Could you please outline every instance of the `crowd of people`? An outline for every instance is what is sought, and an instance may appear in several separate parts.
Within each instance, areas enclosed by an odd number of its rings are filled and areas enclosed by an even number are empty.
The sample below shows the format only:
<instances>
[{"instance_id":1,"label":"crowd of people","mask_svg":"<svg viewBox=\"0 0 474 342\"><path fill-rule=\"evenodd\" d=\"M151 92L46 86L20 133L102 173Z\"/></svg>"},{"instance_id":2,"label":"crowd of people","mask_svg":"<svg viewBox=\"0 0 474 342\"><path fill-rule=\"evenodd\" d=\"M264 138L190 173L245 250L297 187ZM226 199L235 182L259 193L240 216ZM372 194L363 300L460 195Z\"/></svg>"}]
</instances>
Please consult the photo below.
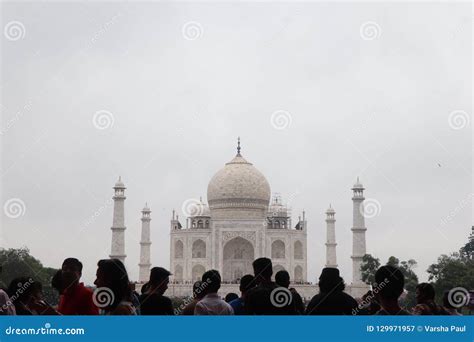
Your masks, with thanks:
<instances>
[{"instance_id":1,"label":"crowd of people","mask_svg":"<svg viewBox=\"0 0 474 342\"><path fill-rule=\"evenodd\" d=\"M250 315L461 315L445 296L442 306L435 303L435 290L430 283L420 283L416 288L416 304L411 310L407 310L400 305L400 297L404 291L405 279L400 269L388 265L380 267L375 274L375 282L370 290L358 301L346 293L344 281L336 268L324 268L319 278L319 292L306 304L296 289L292 288L289 274L285 271L277 272L272 280L273 272L271 259L259 258L252 263L254 274L245 275L240 279L239 288L240 294L229 293L223 298L218 294L223 280L217 270L207 270L200 280L194 283L192 297L187 299L178 307L174 307L171 299L165 296L170 280L171 273L163 267L151 268L149 281L141 287L141 294L136 293L134 284L130 282L125 266L119 259L101 259L97 265L95 289L88 288L81 281L83 264L76 258L67 258L51 280L51 285L59 294L59 305L50 305L43 299L42 284L30 277L24 277L13 279L7 289L0 290L0 314L7 315Z\"/></svg>"}]
</instances>

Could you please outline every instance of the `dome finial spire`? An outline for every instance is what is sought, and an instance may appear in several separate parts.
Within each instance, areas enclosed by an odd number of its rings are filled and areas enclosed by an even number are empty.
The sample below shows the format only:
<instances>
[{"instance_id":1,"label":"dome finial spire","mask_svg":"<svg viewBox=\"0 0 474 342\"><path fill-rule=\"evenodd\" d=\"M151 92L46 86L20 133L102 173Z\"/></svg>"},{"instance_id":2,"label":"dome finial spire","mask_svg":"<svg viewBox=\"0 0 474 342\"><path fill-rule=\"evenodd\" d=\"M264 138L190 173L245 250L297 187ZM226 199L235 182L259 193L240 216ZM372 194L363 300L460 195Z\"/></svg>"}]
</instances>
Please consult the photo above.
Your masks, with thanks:
<instances>
[{"instance_id":1,"label":"dome finial spire","mask_svg":"<svg viewBox=\"0 0 474 342\"><path fill-rule=\"evenodd\" d=\"M240 135L238 138L237 153L237 155L240 156L240 149L241 151L240 142Z\"/></svg>"}]
</instances>

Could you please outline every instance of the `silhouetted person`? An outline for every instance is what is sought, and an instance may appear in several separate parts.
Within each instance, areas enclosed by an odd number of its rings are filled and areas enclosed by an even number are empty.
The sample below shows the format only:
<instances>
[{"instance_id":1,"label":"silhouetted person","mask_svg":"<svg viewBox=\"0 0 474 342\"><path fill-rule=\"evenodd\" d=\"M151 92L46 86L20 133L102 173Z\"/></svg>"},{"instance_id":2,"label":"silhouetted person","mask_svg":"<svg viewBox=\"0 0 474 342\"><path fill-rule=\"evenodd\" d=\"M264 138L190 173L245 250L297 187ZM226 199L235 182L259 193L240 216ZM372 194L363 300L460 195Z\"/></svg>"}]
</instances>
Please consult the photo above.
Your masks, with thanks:
<instances>
[{"instance_id":1,"label":"silhouetted person","mask_svg":"<svg viewBox=\"0 0 474 342\"><path fill-rule=\"evenodd\" d=\"M288 272L284 270L280 270L282 271L278 271L275 275L275 283L279 286L289 289L292 295L292 300L291 304L294 308L297 314L300 315L304 314L305 310L305 307L302 298L297 291L293 288L289 288L290 282L290 276Z\"/></svg>"},{"instance_id":2,"label":"silhouetted person","mask_svg":"<svg viewBox=\"0 0 474 342\"><path fill-rule=\"evenodd\" d=\"M196 304L206 295L205 288L208 284L201 281L196 281L193 285L193 300L185 306L182 312L182 315L194 315L194 312ZM204 287L203 284L207 284Z\"/></svg>"},{"instance_id":3,"label":"silhouetted person","mask_svg":"<svg viewBox=\"0 0 474 342\"><path fill-rule=\"evenodd\" d=\"M140 290L140 293L143 294L147 292L148 292L149 285L148 281L147 283L143 284Z\"/></svg>"},{"instance_id":4,"label":"silhouetted person","mask_svg":"<svg viewBox=\"0 0 474 342\"><path fill-rule=\"evenodd\" d=\"M16 315L16 312L15 307L6 291L4 289L0 289L0 315ZM3 268L0 264L0 274L3 270Z\"/></svg>"},{"instance_id":5,"label":"silhouetted person","mask_svg":"<svg viewBox=\"0 0 474 342\"><path fill-rule=\"evenodd\" d=\"M404 275L398 268L387 265L379 268L376 272L375 277L374 292L376 295L377 302L381 305L381 309L375 314L380 315L411 315L399 306L398 300L404 289Z\"/></svg>"},{"instance_id":6,"label":"silhouetted person","mask_svg":"<svg viewBox=\"0 0 474 342\"><path fill-rule=\"evenodd\" d=\"M297 313L291 304L291 294L285 292L286 289L277 289L280 287L270 279L273 273L271 260L267 258L258 258L253 263L254 274L256 286L249 291L246 300L246 314L253 315L293 315Z\"/></svg>"},{"instance_id":7,"label":"silhouetted person","mask_svg":"<svg viewBox=\"0 0 474 342\"><path fill-rule=\"evenodd\" d=\"M412 310L413 315L448 315L447 311L445 311L443 307L440 306L435 303L435 289L431 284L427 283L421 283L416 286L416 300L417 304Z\"/></svg>"},{"instance_id":8,"label":"silhouetted person","mask_svg":"<svg viewBox=\"0 0 474 342\"><path fill-rule=\"evenodd\" d=\"M241 297L238 298L233 300L229 303L232 307L235 315L244 315L246 314L245 305L246 298L248 291L254 287L255 287L255 283L254 276L249 274L248 275L244 275L240 280L240 284L239 289L241 292Z\"/></svg>"},{"instance_id":9,"label":"silhouetted person","mask_svg":"<svg viewBox=\"0 0 474 342\"><path fill-rule=\"evenodd\" d=\"M131 301L136 310L137 315L140 315L140 303L139 298L140 296L136 290L136 284L133 282L130 283L131 297Z\"/></svg>"},{"instance_id":10,"label":"silhouetted person","mask_svg":"<svg viewBox=\"0 0 474 342\"><path fill-rule=\"evenodd\" d=\"M358 310L353 311L354 316L355 315L374 315L379 311L381 307L380 306L376 300L375 295L371 289L367 293L362 296L362 301L358 305Z\"/></svg>"},{"instance_id":11,"label":"silhouetted person","mask_svg":"<svg viewBox=\"0 0 474 342\"><path fill-rule=\"evenodd\" d=\"M354 310L357 308L357 301L346 293L344 291L345 287L344 280L340 277L338 268L326 267L322 271L319 277L319 293L312 298L306 309L306 315L352 315Z\"/></svg>"},{"instance_id":12,"label":"silhouetted person","mask_svg":"<svg viewBox=\"0 0 474 342\"><path fill-rule=\"evenodd\" d=\"M60 296L62 295L64 291L62 277L62 270L58 270L53 276L51 280L51 286L57 291Z\"/></svg>"},{"instance_id":13,"label":"silhouetted person","mask_svg":"<svg viewBox=\"0 0 474 342\"><path fill-rule=\"evenodd\" d=\"M98 268L96 274L96 279L94 283L97 287L95 297L102 310L104 315L136 315L136 311L131 301L131 291L129 283L129 278L124 264L119 259L103 259L98 262Z\"/></svg>"},{"instance_id":14,"label":"silhouetted person","mask_svg":"<svg viewBox=\"0 0 474 342\"><path fill-rule=\"evenodd\" d=\"M20 277L12 280L9 285L7 291L10 298L15 307L16 315L31 315L35 314L29 307L31 303L34 299L33 293L35 290L34 281L32 278L24 277Z\"/></svg>"},{"instance_id":15,"label":"silhouetted person","mask_svg":"<svg viewBox=\"0 0 474 342\"><path fill-rule=\"evenodd\" d=\"M448 290L449 291L445 291L443 295L443 305L444 309L447 313L449 315L461 316L462 314L451 304L449 299L450 295L449 296L450 291Z\"/></svg>"},{"instance_id":16,"label":"silhouetted person","mask_svg":"<svg viewBox=\"0 0 474 342\"><path fill-rule=\"evenodd\" d=\"M231 292L232 293L228 293L225 297L224 299L225 301L225 302L229 303L234 300L239 298L238 294Z\"/></svg>"},{"instance_id":17,"label":"silhouetted person","mask_svg":"<svg viewBox=\"0 0 474 342\"><path fill-rule=\"evenodd\" d=\"M57 315L58 313L48 304L43 300L42 284L39 282L27 277L22 277L12 280L8 289L11 299L15 306L16 314L19 315Z\"/></svg>"},{"instance_id":18,"label":"silhouetted person","mask_svg":"<svg viewBox=\"0 0 474 342\"><path fill-rule=\"evenodd\" d=\"M202 283L207 282L206 294L203 299L196 304L194 314L197 315L233 315L233 311L232 307L218 296L218 291L221 285L221 278L219 272L216 270L211 270L204 273L202 277Z\"/></svg>"},{"instance_id":19,"label":"silhouetted person","mask_svg":"<svg viewBox=\"0 0 474 342\"><path fill-rule=\"evenodd\" d=\"M170 272L162 267L155 267L151 269L147 292L141 295L139 299L140 303L140 309L141 315L174 315L172 303L170 299L163 295L168 288Z\"/></svg>"},{"instance_id":20,"label":"silhouetted person","mask_svg":"<svg viewBox=\"0 0 474 342\"><path fill-rule=\"evenodd\" d=\"M80 282L83 267L81 262L75 258L68 258L63 261L61 272L61 279L62 295L58 307L59 312L64 315L98 315L99 311L93 300L93 292L84 286L84 284Z\"/></svg>"}]
</instances>

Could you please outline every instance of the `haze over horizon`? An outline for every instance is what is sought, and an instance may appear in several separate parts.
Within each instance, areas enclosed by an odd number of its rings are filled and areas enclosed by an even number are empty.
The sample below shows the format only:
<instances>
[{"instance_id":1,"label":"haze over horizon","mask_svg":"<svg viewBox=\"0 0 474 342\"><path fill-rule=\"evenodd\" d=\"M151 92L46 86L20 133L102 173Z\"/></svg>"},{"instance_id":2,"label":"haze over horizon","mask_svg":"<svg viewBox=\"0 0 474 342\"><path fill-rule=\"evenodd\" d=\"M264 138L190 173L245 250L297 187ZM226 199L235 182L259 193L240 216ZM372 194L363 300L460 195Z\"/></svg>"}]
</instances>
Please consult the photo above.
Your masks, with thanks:
<instances>
[{"instance_id":1,"label":"haze over horizon","mask_svg":"<svg viewBox=\"0 0 474 342\"><path fill-rule=\"evenodd\" d=\"M46 266L59 268L64 258L74 256L84 262L83 281L93 284L97 261L110 255L113 186L120 174L125 185L126 263L131 279L137 280L142 209L146 201L151 209L152 266L169 267L169 222L173 208L181 214L183 201L206 197L207 185L212 176L235 155L237 135L241 137L242 155L266 176L273 193L280 193L293 209L293 227L303 209L308 221L308 280L315 282L325 262L326 225L325 212L330 203L336 212L337 257L341 274L348 284L351 280L352 213L351 188L358 176L365 187L365 197L379 203L375 217L366 219L367 252L385 261L392 255L402 260L416 259L419 280L427 280L426 268L441 255L457 251L467 242L472 227L472 86L465 77L472 74L471 30L472 14L469 3L437 4L257 3L3 3L3 23L21 22L24 35L20 40L2 35L1 165L2 223L0 247L9 248L25 247ZM6 203L13 199L21 199L21 216L7 214Z\"/></svg>"}]
</instances>

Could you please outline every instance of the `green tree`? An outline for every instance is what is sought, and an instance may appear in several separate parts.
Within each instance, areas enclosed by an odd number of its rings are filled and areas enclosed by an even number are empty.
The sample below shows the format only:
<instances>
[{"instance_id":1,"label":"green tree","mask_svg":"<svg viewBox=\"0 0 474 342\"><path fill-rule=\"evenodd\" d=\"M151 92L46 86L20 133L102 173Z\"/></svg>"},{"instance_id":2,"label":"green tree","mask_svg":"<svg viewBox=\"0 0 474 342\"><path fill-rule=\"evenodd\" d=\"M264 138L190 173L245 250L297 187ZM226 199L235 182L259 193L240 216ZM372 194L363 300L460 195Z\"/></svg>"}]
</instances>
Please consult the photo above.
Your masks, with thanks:
<instances>
[{"instance_id":1,"label":"green tree","mask_svg":"<svg viewBox=\"0 0 474 342\"><path fill-rule=\"evenodd\" d=\"M418 278L416 274L413 269L417 267L417 263L414 259L410 259L406 261L401 261L397 258L393 256L390 256L386 264L392 266L399 268L403 274L405 278L405 285L406 295L403 300L402 305L408 308L413 307L416 303L416 287L418 284Z\"/></svg>"},{"instance_id":2,"label":"green tree","mask_svg":"<svg viewBox=\"0 0 474 342\"><path fill-rule=\"evenodd\" d=\"M18 277L30 277L37 281L42 283L43 287L43 292L46 300L51 304L56 304L58 300L58 294L51 286L51 279L57 270L49 267L44 267L40 261L29 254L29 250L26 248L21 248L17 249L0 249L0 264L2 267L2 271L0 274L0 286L5 289L10 283L14 279Z\"/></svg>"},{"instance_id":3,"label":"green tree","mask_svg":"<svg viewBox=\"0 0 474 342\"><path fill-rule=\"evenodd\" d=\"M438 296L442 296L444 292L454 287L463 287L469 290L474 288L474 260L462 257L460 253L453 253L450 255L442 255L438 258L437 263L430 265L427 271L429 274L429 280L434 282L434 286Z\"/></svg>"},{"instance_id":4,"label":"green tree","mask_svg":"<svg viewBox=\"0 0 474 342\"><path fill-rule=\"evenodd\" d=\"M441 255L434 264L430 265L427 271L429 275L429 280L433 282L436 292L438 298L442 298L444 292L456 287L462 287L468 290L474 290L474 232L469 238L468 242L464 246L460 248L459 253L452 253L449 255Z\"/></svg>"},{"instance_id":5,"label":"green tree","mask_svg":"<svg viewBox=\"0 0 474 342\"><path fill-rule=\"evenodd\" d=\"M379 259L374 257L370 254L365 254L362 260L361 269L362 281L367 284L370 285L374 284L375 280L375 273L380 266L380 261Z\"/></svg>"},{"instance_id":6,"label":"green tree","mask_svg":"<svg viewBox=\"0 0 474 342\"><path fill-rule=\"evenodd\" d=\"M399 268L405 277L405 284L406 296L404 297L402 305L408 308L410 308L415 305L415 301L416 287L418 283L418 278L413 269L417 267L417 262L412 259L406 261L402 261L394 256L390 256L386 264L392 266ZM371 285L375 283L375 274L377 270L381 265L380 260L369 254L365 254L361 266L362 279L366 284Z\"/></svg>"},{"instance_id":7,"label":"green tree","mask_svg":"<svg viewBox=\"0 0 474 342\"><path fill-rule=\"evenodd\" d=\"M464 259L474 260L474 227L472 227L472 232L469 238L469 240L460 250L460 257Z\"/></svg>"}]
</instances>

